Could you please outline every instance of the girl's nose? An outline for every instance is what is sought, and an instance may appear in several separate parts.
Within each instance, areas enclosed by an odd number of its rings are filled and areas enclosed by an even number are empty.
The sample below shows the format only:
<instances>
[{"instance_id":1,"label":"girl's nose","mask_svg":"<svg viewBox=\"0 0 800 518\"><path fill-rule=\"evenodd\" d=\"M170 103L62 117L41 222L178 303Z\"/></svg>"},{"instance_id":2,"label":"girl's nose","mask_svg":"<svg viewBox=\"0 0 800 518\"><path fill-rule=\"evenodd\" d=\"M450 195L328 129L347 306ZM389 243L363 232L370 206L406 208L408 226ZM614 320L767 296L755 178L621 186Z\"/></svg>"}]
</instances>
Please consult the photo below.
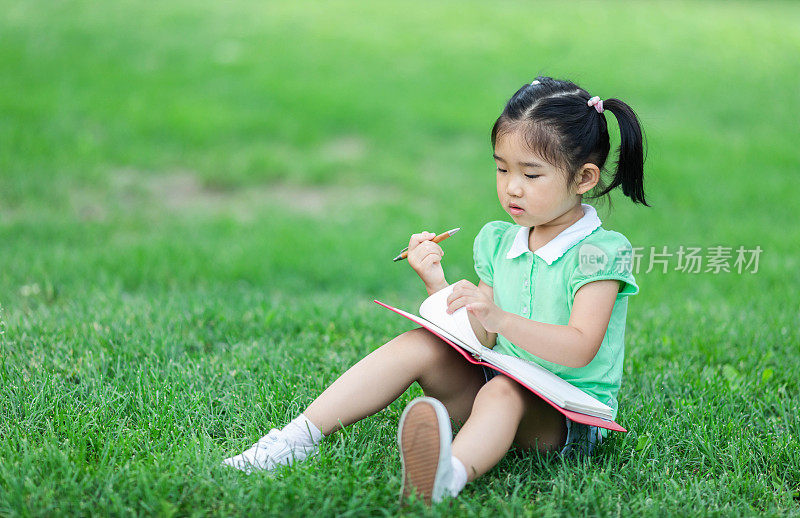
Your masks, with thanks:
<instances>
[{"instance_id":1,"label":"girl's nose","mask_svg":"<svg viewBox=\"0 0 800 518\"><path fill-rule=\"evenodd\" d=\"M516 178L513 178L508 181L506 188L507 194L511 196L520 197L523 193L522 186L520 180Z\"/></svg>"}]
</instances>

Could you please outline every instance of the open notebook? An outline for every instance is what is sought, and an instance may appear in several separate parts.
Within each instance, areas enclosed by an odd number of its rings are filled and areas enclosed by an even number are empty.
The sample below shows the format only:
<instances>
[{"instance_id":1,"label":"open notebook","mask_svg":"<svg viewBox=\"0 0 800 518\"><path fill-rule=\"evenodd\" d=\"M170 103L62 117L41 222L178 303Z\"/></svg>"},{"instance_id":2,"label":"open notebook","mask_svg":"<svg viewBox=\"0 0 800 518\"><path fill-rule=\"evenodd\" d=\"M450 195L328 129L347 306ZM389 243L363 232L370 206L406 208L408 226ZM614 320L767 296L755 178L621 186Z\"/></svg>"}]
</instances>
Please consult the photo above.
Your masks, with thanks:
<instances>
[{"instance_id":1,"label":"open notebook","mask_svg":"<svg viewBox=\"0 0 800 518\"><path fill-rule=\"evenodd\" d=\"M466 308L462 307L451 314L446 313L447 305L446 299L452 291L453 285L449 286L433 294L423 301L419 309L420 316L415 315L375 300L375 302L413 321L429 330L459 351L469 362L490 366L512 378L549 403L560 412L576 422L597 426L618 431L627 431L612 420L612 408L589 395L543 367L533 362L494 351L482 345L477 338L470 323Z\"/></svg>"}]
</instances>

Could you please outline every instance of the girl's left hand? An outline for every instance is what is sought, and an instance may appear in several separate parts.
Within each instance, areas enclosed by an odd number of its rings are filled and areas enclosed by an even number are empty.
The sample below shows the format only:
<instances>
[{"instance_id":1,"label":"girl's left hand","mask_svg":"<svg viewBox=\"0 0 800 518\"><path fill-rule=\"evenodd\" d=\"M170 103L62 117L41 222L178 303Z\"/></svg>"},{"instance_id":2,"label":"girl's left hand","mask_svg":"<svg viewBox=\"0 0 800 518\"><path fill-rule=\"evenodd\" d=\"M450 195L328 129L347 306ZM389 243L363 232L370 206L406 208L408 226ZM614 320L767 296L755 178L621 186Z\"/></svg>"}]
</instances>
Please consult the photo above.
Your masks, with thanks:
<instances>
[{"instance_id":1,"label":"girl's left hand","mask_svg":"<svg viewBox=\"0 0 800 518\"><path fill-rule=\"evenodd\" d=\"M454 284L453 292L447 297L447 313L451 314L462 307L466 307L468 312L474 315L481 323L486 331L490 333L498 333L504 316L504 311L497 306L493 301L476 286L467 280L463 279Z\"/></svg>"}]
</instances>

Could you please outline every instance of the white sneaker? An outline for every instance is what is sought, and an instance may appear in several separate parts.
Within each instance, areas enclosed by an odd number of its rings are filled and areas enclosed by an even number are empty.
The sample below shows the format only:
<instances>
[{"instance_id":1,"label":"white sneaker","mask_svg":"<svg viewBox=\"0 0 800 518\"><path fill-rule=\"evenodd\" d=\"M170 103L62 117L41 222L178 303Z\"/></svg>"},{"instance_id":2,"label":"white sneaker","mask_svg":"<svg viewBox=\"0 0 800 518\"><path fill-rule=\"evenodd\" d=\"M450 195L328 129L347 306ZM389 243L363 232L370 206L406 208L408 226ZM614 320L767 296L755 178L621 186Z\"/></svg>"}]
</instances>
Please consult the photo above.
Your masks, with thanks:
<instances>
[{"instance_id":1,"label":"white sneaker","mask_svg":"<svg viewBox=\"0 0 800 518\"><path fill-rule=\"evenodd\" d=\"M222 463L248 473L257 470L266 470L271 471L282 465L289 465L296 461L301 461L318 452L318 446L298 446L288 441L280 430L273 428L254 445L240 454L223 460Z\"/></svg>"},{"instance_id":2,"label":"white sneaker","mask_svg":"<svg viewBox=\"0 0 800 518\"><path fill-rule=\"evenodd\" d=\"M451 460L451 450L452 434L449 416L445 406L436 399L428 397L418 397L408 404L401 417L398 430L398 441L403 472L403 487L401 491L401 502L414 491L428 504L439 502L446 496L453 496L449 489L453 476Z\"/></svg>"}]
</instances>

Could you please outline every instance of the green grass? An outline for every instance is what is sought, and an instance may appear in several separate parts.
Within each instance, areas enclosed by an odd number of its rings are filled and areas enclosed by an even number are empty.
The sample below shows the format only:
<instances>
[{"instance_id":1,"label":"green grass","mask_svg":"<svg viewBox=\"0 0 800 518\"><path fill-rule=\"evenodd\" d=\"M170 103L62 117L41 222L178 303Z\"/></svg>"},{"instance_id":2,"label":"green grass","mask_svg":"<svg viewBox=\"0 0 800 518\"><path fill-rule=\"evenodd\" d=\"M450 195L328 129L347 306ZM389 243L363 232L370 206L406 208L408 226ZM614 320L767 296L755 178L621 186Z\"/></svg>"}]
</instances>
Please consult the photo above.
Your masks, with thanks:
<instances>
[{"instance_id":1,"label":"green grass","mask_svg":"<svg viewBox=\"0 0 800 518\"><path fill-rule=\"evenodd\" d=\"M795 171L800 158L797 138L800 6L794 3L641 3L405 2L400 4L219 2L0 2L0 296L0 515L104 514L323 515L800 515L800 349ZM408 264L390 262L414 231L464 228L446 246L445 270L449 281L477 278L472 268L472 239L486 220L507 219L496 198L488 130L510 94L539 73L573 79L597 96L622 98L638 112L649 142L646 187L650 210L615 197L614 211L600 210L605 227L623 232L635 246L762 246L757 274L638 273L641 292L630 303L620 421L631 433L613 434L593 460L561 462L538 456L508 457L463 492L453 507L396 506L401 474L394 433L403 405L422 392L416 385L384 411L329 438L318 460L288 469L282 477L247 476L219 467L219 460L248 446L273 426L283 425L355 361L411 326L370 301L374 298L413 310L426 293Z\"/></svg>"}]
</instances>

